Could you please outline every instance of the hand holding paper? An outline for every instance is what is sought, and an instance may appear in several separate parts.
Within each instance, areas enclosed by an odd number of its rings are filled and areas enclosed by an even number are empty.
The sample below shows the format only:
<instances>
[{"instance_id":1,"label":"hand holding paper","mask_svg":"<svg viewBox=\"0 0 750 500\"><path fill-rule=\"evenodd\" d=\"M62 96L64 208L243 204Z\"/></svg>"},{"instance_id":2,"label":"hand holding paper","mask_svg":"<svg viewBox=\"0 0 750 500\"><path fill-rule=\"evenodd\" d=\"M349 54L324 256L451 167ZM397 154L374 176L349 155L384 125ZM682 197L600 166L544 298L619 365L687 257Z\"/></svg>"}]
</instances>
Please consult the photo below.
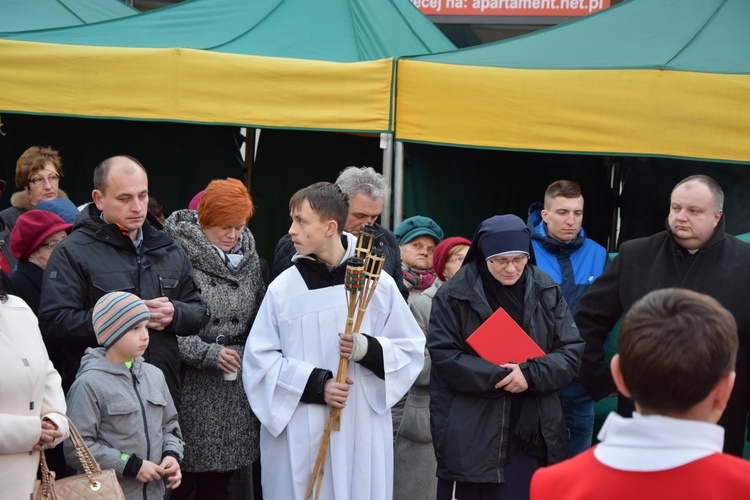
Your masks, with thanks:
<instances>
[{"instance_id":1,"label":"hand holding paper","mask_svg":"<svg viewBox=\"0 0 750 500\"><path fill-rule=\"evenodd\" d=\"M520 393L528 389L528 384L518 364L512 363L508 363L499 366L512 371L511 373L505 377L495 385L496 389L504 388L507 392L516 393Z\"/></svg>"}]
</instances>

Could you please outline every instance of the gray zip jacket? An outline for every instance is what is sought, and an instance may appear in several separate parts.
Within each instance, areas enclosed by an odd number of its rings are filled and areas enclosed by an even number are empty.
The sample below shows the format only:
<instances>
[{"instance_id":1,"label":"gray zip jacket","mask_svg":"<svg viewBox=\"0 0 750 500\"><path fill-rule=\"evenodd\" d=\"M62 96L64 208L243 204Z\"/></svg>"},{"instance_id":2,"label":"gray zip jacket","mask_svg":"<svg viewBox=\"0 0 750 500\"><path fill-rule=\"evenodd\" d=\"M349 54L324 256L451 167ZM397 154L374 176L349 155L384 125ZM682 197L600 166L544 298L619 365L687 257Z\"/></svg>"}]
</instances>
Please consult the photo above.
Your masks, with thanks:
<instances>
[{"instance_id":1,"label":"gray zip jacket","mask_svg":"<svg viewBox=\"0 0 750 500\"><path fill-rule=\"evenodd\" d=\"M131 455L159 464L168 453L181 459L183 454L182 437L178 422L177 413L162 373L159 369L143 361L142 357L135 358L130 370L123 364L115 364L105 358L105 348L88 348L83 357L74 383L68 395L68 415L79 430L84 440L102 469L114 468L127 499L163 499L165 488L163 481L140 482L133 477L122 477L128 459ZM78 469L82 469L70 441L65 441L65 454L68 464Z\"/></svg>"}]
</instances>

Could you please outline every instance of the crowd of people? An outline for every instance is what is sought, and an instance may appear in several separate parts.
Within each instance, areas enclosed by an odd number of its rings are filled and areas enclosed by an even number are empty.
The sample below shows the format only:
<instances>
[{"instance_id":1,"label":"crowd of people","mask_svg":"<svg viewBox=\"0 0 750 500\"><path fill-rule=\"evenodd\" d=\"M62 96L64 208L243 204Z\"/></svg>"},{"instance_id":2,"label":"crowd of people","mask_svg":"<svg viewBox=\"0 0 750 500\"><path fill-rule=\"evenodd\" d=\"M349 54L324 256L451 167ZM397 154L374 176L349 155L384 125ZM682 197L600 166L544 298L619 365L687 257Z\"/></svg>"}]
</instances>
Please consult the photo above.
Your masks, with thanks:
<instances>
[{"instance_id":1,"label":"crowd of people","mask_svg":"<svg viewBox=\"0 0 750 500\"><path fill-rule=\"evenodd\" d=\"M680 181L671 192L666 231L624 243L612 261L603 247L587 237L583 227L584 199L579 183L561 179L549 185L541 202L531 204L526 222L511 213L482 220L472 238L446 234L436 220L420 214L406 219L392 232L376 222L391 192L385 178L370 167L347 167L334 182L319 182L298 190L289 201L291 227L278 242L270 268L259 256L248 223L256 211L248 188L238 179L214 179L184 208L170 213L150 195L146 167L129 155L107 158L94 169L92 200L77 208L59 188L63 161L53 148L33 146L19 157L11 206L0 212L0 278L0 498L33 498L41 452L59 479L83 470L68 437L68 415L101 467L114 469L127 499L226 499L238 497L233 485L243 481L248 499L305 499L313 492L324 499L563 499L655 497L742 498L750 486L750 464L740 459L746 440L750 315L742 292L750 267L750 246L724 232L723 190L712 178L699 174ZM469 338L501 312L538 352L495 360ZM355 303L359 234L372 236L374 256L385 260L365 303ZM594 401L617 395L619 412L608 417L594 446ZM608 363L605 348L614 327L624 314L616 355ZM491 349L503 357L506 344L494 342ZM358 306L365 315L351 328Z\"/></svg>"}]
</instances>

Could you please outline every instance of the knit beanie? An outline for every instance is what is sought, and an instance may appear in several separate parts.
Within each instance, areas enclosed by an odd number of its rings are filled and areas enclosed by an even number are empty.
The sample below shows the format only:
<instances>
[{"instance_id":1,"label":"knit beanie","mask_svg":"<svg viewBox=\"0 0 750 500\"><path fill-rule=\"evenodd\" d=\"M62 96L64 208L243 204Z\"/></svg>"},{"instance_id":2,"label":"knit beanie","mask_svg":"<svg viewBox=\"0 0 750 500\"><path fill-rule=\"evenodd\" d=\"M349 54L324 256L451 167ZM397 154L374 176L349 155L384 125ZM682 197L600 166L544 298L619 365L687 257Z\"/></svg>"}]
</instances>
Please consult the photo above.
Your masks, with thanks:
<instances>
[{"instance_id":1,"label":"knit beanie","mask_svg":"<svg viewBox=\"0 0 750 500\"><path fill-rule=\"evenodd\" d=\"M468 247L472 242L464 237L456 236L447 238L437 245L433 257L433 268L435 271L437 276L440 280L445 281L444 271L448 255L451 249L456 246L463 245Z\"/></svg>"},{"instance_id":2,"label":"knit beanie","mask_svg":"<svg viewBox=\"0 0 750 500\"><path fill-rule=\"evenodd\" d=\"M147 321L151 318L148 309L143 301L135 295L125 292L111 292L100 298L94 307L92 320L98 344L108 348L120 339L129 331L143 321Z\"/></svg>"},{"instance_id":3,"label":"knit beanie","mask_svg":"<svg viewBox=\"0 0 750 500\"><path fill-rule=\"evenodd\" d=\"M431 236L435 241L437 245L444 237L444 233L442 229L435 221L428 217L417 215L404 220L394 231L398 244L403 245L408 243L417 237L424 235Z\"/></svg>"}]
</instances>

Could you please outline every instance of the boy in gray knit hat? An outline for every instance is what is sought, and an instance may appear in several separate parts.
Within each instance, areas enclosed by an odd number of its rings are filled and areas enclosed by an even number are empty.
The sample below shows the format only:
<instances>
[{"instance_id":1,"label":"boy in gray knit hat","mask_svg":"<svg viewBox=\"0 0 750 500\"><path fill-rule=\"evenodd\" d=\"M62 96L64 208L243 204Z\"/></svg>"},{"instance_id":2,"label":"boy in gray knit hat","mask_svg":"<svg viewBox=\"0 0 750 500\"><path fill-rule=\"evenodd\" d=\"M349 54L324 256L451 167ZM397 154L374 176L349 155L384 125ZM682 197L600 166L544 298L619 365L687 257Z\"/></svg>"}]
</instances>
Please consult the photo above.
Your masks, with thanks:
<instances>
[{"instance_id":1,"label":"boy in gray knit hat","mask_svg":"<svg viewBox=\"0 0 750 500\"><path fill-rule=\"evenodd\" d=\"M99 299L93 310L92 320L97 340L102 347L87 349L76 377L68 395L68 415L75 424L101 467L115 469L126 499L162 499L166 488L175 489L181 482L180 460L183 452L182 437L177 418L177 413L162 372L143 360L142 356L149 344L148 322L150 317L148 309L142 300L132 294L124 292L111 292ZM81 468L71 442L65 442L66 459L71 466Z\"/></svg>"}]
</instances>

